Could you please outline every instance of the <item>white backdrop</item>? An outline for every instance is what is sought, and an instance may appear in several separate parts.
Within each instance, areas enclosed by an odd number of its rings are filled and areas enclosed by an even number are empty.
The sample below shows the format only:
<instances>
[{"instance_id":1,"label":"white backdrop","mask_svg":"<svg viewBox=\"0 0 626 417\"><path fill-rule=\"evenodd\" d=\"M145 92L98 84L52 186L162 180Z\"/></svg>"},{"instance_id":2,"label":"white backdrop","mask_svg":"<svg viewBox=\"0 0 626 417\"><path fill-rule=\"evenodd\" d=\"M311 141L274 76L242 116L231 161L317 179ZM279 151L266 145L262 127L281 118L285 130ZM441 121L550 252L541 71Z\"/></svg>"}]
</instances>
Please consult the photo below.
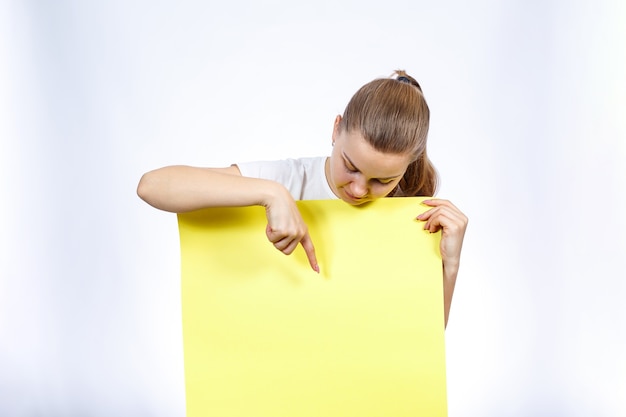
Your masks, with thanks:
<instances>
[{"instance_id":1,"label":"white backdrop","mask_svg":"<svg viewBox=\"0 0 626 417\"><path fill-rule=\"evenodd\" d=\"M143 171L170 164L220 166L239 161L329 153L332 121L360 85L404 67L421 82L432 111L429 151L443 178L439 196L451 199L471 217L447 337L449 416L626 416L626 285L623 265L626 251L626 7L622 0L427 2L401 0L386 4L364 0L320 0L299 5L295 2L131 1L3 1L0 6L0 416L184 416L178 236L175 215L154 210L136 197L135 187Z\"/></svg>"}]
</instances>

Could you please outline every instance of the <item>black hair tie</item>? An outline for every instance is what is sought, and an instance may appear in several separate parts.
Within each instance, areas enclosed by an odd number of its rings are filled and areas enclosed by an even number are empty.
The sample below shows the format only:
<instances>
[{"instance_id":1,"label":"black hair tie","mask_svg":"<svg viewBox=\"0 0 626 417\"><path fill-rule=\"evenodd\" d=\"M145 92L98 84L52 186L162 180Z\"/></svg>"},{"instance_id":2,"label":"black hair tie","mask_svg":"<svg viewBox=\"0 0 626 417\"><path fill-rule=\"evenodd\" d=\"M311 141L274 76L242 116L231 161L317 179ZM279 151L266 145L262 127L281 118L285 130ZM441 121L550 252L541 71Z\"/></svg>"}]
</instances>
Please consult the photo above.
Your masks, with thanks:
<instances>
[{"instance_id":1,"label":"black hair tie","mask_svg":"<svg viewBox=\"0 0 626 417\"><path fill-rule=\"evenodd\" d=\"M396 80L400 82L403 82L408 84L412 84L411 80L408 78L404 76L398 76Z\"/></svg>"}]
</instances>

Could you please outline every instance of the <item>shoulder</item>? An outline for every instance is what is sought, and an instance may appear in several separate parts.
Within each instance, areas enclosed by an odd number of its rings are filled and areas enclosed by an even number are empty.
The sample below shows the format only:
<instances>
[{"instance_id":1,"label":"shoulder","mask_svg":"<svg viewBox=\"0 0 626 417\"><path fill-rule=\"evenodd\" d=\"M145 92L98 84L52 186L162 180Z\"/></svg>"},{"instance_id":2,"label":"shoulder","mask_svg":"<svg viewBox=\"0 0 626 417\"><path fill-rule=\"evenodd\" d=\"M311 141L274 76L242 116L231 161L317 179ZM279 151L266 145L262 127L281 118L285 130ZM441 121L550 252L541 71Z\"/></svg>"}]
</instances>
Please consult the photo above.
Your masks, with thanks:
<instances>
[{"instance_id":1,"label":"shoulder","mask_svg":"<svg viewBox=\"0 0 626 417\"><path fill-rule=\"evenodd\" d=\"M236 165L243 176L259 177L263 178L268 176L300 175L304 175L308 171L318 169L325 159L324 157L307 157L303 158L293 158L270 161L258 161L238 163Z\"/></svg>"},{"instance_id":2,"label":"shoulder","mask_svg":"<svg viewBox=\"0 0 626 417\"><path fill-rule=\"evenodd\" d=\"M333 198L333 194L329 187L325 178L324 167L326 157L303 157L305 158L287 159L272 161L266 161L248 162L237 164L242 176L266 179L275 181L285 186L296 200Z\"/></svg>"}]
</instances>

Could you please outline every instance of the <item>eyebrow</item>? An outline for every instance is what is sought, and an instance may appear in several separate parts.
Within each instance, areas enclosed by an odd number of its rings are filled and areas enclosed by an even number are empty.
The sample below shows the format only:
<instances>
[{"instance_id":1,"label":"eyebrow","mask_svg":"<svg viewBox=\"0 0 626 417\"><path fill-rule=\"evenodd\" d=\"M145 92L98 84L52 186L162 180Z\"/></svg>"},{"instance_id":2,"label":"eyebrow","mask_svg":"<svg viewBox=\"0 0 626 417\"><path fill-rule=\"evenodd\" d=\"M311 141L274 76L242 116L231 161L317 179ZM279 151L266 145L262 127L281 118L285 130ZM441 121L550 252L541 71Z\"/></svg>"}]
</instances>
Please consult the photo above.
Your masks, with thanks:
<instances>
[{"instance_id":1,"label":"eyebrow","mask_svg":"<svg viewBox=\"0 0 626 417\"><path fill-rule=\"evenodd\" d=\"M350 164L356 171L362 172L343 151L342 150L342 155ZM391 180L402 176L402 174L398 175L388 177L384 177L376 178L378 180Z\"/></svg>"}]
</instances>

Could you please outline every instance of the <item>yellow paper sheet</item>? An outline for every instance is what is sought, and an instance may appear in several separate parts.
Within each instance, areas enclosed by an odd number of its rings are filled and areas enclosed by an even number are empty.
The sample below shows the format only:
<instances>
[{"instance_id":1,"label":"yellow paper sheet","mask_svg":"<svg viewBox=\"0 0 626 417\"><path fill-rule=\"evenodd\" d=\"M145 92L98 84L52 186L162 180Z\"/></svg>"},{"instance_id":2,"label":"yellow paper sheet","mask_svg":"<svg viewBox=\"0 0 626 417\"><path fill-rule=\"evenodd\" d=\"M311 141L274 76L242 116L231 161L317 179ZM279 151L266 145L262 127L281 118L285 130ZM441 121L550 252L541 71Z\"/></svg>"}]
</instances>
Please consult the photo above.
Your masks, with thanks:
<instances>
[{"instance_id":1,"label":"yellow paper sheet","mask_svg":"<svg viewBox=\"0 0 626 417\"><path fill-rule=\"evenodd\" d=\"M442 272L438 245L440 236L426 232L415 217L426 209L420 197L381 199L364 207L353 207L339 200L297 202L314 242L321 271L319 275L312 271L301 246L289 257L275 249L265 236L266 218L262 207L209 209L178 215L181 245L183 325L187 417L362 417L447 416L445 371Z\"/></svg>"}]
</instances>

